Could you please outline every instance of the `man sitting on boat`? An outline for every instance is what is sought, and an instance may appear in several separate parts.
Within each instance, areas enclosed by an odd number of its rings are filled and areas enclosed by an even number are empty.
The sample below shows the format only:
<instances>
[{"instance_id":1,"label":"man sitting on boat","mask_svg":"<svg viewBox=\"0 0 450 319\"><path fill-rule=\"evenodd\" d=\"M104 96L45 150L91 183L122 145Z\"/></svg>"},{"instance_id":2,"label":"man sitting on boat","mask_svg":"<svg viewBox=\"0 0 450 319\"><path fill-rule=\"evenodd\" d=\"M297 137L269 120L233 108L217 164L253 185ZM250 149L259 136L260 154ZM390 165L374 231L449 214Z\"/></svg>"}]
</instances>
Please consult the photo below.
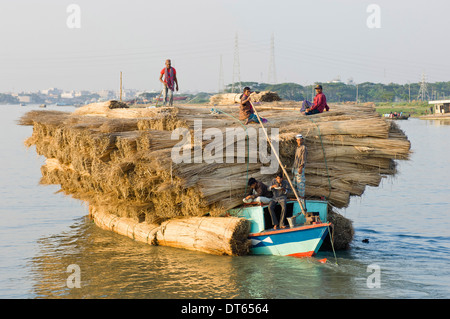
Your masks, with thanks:
<instances>
[{"instance_id":1,"label":"man sitting on boat","mask_svg":"<svg viewBox=\"0 0 450 319\"><path fill-rule=\"evenodd\" d=\"M270 202L268 207L272 222L273 228L276 229L279 227L282 228L287 228L284 224L285 214L286 211L287 193L291 191L289 184L286 180L283 179L283 175L281 172L277 174L276 178L272 180L272 185L268 188L273 192L273 197ZM281 212L280 221L278 222L275 209L278 202L281 207Z\"/></svg>"},{"instance_id":2,"label":"man sitting on boat","mask_svg":"<svg viewBox=\"0 0 450 319\"><path fill-rule=\"evenodd\" d=\"M269 191L267 186L263 183L260 181L258 181L254 178L250 178L248 182L248 186L250 187L250 191L248 195L243 200L244 203L249 203L253 202L266 204L270 202L272 197L272 192Z\"/></svg>"}]
</instances>

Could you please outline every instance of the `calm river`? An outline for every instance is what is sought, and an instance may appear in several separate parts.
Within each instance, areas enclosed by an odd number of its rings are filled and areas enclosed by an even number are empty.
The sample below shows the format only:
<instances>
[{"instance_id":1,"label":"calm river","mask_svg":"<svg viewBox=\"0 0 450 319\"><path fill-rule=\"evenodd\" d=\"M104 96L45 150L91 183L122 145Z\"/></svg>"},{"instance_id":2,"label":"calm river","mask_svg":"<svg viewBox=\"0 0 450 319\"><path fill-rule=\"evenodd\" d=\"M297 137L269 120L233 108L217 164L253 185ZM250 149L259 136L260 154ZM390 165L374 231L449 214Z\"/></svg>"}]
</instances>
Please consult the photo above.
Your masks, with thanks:
<instances>
[{"instance_id":1,"label":"calm river","mask_svg":"<svg viewBox=\"0 0 450 319\"><path fill-rule=\"evenodd\" d=\"M394 177L384 179L380 187L367 189L362 197L353 198L348 209L339 211L354 222L355 238L350 250L337 252L337 265L331 252L321 252L317 258L299 259L290 257L260 256L231 257L211 255L167 247L153 247L98 228L87 219L87 208L81 202L56 192L58 186L39 186L40 168L45 158L36 155L34 148L27 150L22 142L31 135L32 127L16 126L17 119L27 111L40 108L36 106L0 106L0 168L0 299L28 298L244 298L248 299L263 298L450 298L450 126L439 122L414 119L398 122L411 141L413 152L411 160L398 162L399 173ZM67 266L76 264L80 268L81 288L69 288ZM51 106L47 109L70 110L74 108ZM319 258L328 258L327 264L318 263Z\"/></svg>"}]
</instances>

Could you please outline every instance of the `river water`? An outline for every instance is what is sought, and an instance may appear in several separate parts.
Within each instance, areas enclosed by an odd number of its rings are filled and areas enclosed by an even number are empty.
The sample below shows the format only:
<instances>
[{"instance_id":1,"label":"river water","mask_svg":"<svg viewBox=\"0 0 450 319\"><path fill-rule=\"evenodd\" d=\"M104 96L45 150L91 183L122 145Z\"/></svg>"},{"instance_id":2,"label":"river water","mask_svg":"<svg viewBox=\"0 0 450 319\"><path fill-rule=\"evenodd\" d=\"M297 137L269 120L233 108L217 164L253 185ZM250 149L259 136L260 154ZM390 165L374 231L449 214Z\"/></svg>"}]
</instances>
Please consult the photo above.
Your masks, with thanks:
<instances>
[{"instance_id":1,"label":"river water","mask_svg":"<svg viewBox=\"0 0 450 319\"><path fill-rule=\"evenodd\" d=\"M246 256L240 257L216 256L174 248L150 246L98 228L87 217L87 207L79 201L58 193L58 186L39 186L40 170L45 158L36 155L34 147L27 150L22 142L31 135L32 127L17 126L16 120L27 111L40 108L36 106L0 106L0 149L0 299L61 298L215 298L263 299L336 298L441 299L450 297L450 146L449 142L450 126L440 122L415 119L397 122L411 140L413 153L409 161L399 161L397 176L384 179L380 187L368 187L362 197L353 198L348 208L339 212L354 222L355 238L349 251L337 251L337 261L332 252L320 252L316 258L299 259L288 257L264 256ZM71 265L79 266L80 289L71 285L74 273ZM73 111L71 107L49 107L49 109ZM320 258L328 258L326 263L319 263Z\"/></svg>"}]
</instances>

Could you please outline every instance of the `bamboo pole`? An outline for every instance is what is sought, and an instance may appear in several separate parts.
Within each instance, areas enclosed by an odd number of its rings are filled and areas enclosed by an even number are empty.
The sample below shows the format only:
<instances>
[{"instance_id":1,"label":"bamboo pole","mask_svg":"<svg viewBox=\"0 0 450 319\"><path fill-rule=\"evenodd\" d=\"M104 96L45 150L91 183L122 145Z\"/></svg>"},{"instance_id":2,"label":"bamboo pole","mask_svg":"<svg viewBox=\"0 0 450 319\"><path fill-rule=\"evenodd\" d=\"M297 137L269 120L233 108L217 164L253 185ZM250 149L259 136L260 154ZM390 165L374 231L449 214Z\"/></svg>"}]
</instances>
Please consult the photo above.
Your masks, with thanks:
<instances>
[{"instance_id":1,"label":"bamboo pole","mask_svg":"<svg viewBox=\"0 0 450 319\"><path fill-rule=\"evenodd\" d=\"M266 130L256 109L250 101L249 101L257 117L265 135L267 140L279 163L283 171L283 172L287 178L290 185L299 204L302 212L302 214L306 216L306 210L301 201L294 187L293 186L289 176L280 159L278 154L272 144Z\"/></svg>"}]
</instances>

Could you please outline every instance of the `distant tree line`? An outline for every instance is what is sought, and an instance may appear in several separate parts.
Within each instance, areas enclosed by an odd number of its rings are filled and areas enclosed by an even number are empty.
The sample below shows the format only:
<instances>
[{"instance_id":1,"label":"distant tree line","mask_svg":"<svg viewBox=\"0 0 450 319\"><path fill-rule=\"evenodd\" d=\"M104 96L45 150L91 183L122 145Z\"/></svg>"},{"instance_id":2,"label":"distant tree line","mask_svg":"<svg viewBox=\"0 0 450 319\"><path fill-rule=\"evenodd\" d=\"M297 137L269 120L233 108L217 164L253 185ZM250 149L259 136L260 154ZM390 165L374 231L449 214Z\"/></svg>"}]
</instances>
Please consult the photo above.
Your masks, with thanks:
<instances>
[{"instance_id":1,"label":"distant tree line","mask_svg":"<svg viewBox=\"0 0 450 319\"><path fill-rule=\"evenodd\" d=\"M311 100L314 94L314 88L316 84L321 84L328 101L331 102L356 101L357 98L359 102L407 102L417 100L421 83L399 84L392 83L386 84L366 82L355 84L347 84L342 82L332 83L317 83L313 85L303 86L296 83L289 83L271 84L255 82L240 82L241 87L249 86L253 91L272 91L277 92L282 99L299 101L306 100ZM430 100L448 98L450 97L450 81L448 82L437 82L428 84L428 94ZM225 92L231 92L232 85L230 84L226 87ZM234 88L239 87L239 83L235 83Z\"/></svg>"},{"instance_id":2,"label":"distant tree line","mask_svg":"<svg viewBox=\"0 0 450 319\"><path fill-rule=\"evenodd\" d=\"M9 95L11 94L6 94L0 93L0 104L19 104L19 99L16 97Z\"/></svg>"}]
</instances>

